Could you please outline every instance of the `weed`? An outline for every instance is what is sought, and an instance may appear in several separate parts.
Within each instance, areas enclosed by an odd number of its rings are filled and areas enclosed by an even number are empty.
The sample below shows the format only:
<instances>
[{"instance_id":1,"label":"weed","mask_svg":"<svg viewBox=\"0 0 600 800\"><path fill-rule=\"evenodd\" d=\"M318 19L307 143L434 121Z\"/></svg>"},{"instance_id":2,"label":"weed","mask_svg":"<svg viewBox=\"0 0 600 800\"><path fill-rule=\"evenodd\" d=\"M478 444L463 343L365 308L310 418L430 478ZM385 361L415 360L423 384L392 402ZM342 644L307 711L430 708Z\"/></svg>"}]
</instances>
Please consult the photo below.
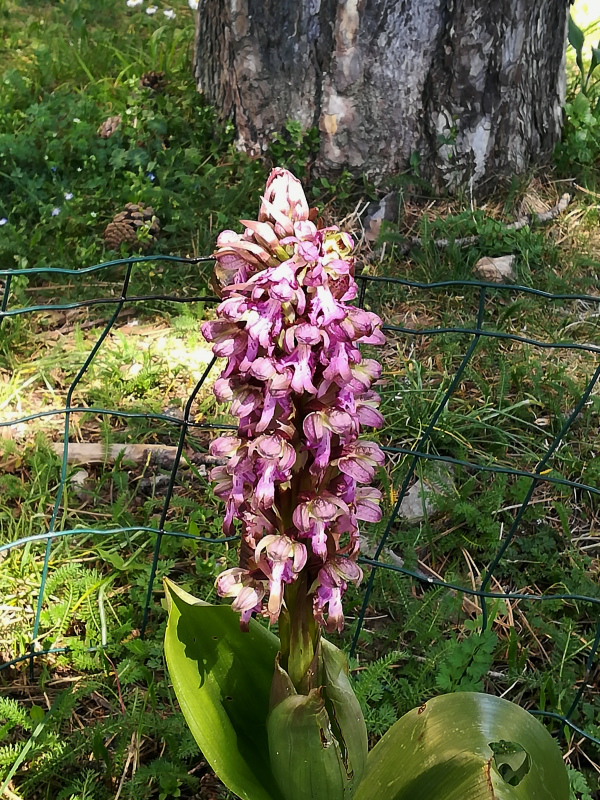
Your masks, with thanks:
<instances>
[{"instance_id":1,"label":"weed","mask_svg":"<svg viewBox=\"0 0 600 800\"><path fill-rule=\"evenodd\" d=\"M281 166L290 170L301 179L305 179L310 171L311 163L315 157L319 142L319 134L316 128L305 130L299 122L290 119L281 133L274 136L269 148L268 156L274 166Z\"/></svg>"},{"instance_id":2,"label":"weed","mask_svg":"<svg viewBox=\"0 0 600 800\"><path fill-rule=\"evenodd\" d=\"M576 68L571 71L571 79L565 111L566 121L562 141L557 150L558 163L562 170L572 169L576 164L583 180L589 181L593 175L593 169L590 169L597 160L600 152L600 97L599 90L600 84L596 71L600 63L600 40L596 47L591 46L588 59L584 53L586 32L580 28L570 15L569 20L569 43L574 51ZM597 33L598 24L589 25L589 34Z\"/></svg>"}]
</instances>

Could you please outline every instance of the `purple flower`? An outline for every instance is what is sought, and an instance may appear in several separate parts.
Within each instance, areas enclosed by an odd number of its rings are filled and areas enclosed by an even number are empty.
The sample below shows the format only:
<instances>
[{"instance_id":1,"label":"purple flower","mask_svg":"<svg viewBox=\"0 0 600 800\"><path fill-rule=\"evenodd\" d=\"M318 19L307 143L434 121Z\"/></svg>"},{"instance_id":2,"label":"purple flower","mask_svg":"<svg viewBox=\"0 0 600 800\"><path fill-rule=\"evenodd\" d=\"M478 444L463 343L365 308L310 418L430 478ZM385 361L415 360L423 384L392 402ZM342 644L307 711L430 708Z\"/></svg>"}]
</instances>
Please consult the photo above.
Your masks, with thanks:
<instances>
[{"instance_id":1,"label":"purple flower","mask_svg":"<svg viewBox=\"0 0 600 800\"><path fill-rule=\"evenodd\" d=\"M337 465L340 471L352 478L359 483L368 483L373 479L376 466L383 464L385 459L384 454L376 443L360 441L351 444L344 448L343 454L341 458L337 459Z\"/></svg>"},{"instance_id":2,"label":"purple flower","mask_svg":"<svg viewBox=\"0 0 600 800\"><path fill-rule=\"evenodd\" d=\"M379 504L381 500L381 492L373 487L360 487L356 489L355 510L355 514L358 520L373 522L379 522L382 517L382 513Z\"/></svg>"},{"instance_id":3,"label":"purple flower","mask_svg":"<svg viewBox=\"0 0 600 800\"><path fill-rule=\"evenodd\" d=\"M241 614L241 626L247 630L252 613L261 611L265 589L263 583L252 579L247 571L240 568L233 568L221 573L216 583L219 594L224 597L234 597L232 607Z\"/></svg>"},{"instance_id":4,"label":"purple flower","mask_svg":"<svg viewBox=\"0 0 600 800\"><path fill-rule=\"evenodd\" d=\"M348 506L341 500L334 495L326 491L320 496L312 497L296 506L293 515L293 521L300 536L310 538L312 552L325 561L328 555L328 530L337 518L348 512Z\"/></svg>"},{"instance_id":5,"label":"purple flower","mask_svg":"<svg viewBox=\"0 0 600 800\"><path fill-rule=\"evenodd\" d=\"M278 619L283 601L283 591L284 583L292 582L306 564L307 556L306 546L284 535L276 535L270 534L262 538L255 549L255 557L257 564L268 578L269 590L269 596L267 608L271 621L274 622Z\"/></svg>"},{"instance_id":6,"label":"purple flower","mask_svg":"<svg viewBox=\"0 0 600 800\"><path fill-rule=\"evenodd\" d=\"M335 557L331 559L320 569L315 587L314 602L314 609L317 620L330 632L336 631L341 632L344 622L342 603L342 595L346 591L348 582L359 583L362 578L362 569L353 561L346 558ZM327 618L323 615L327 607Z\"/></svg>"},{"instance_id":7,"label":"purple flower","mask_svg":"<svg viewBox=\"0 0 600 800\"><path fill-rule=\"evenodd\" d=\"M329 631L343 627L342 597L350 582L358 583L363 575L356 562L359 549L359 522L379 522L381 493L369 485L385 459L377 443L361 440L361 427L381 428L384 421L378 409L380 398L372 388L382 372L379 363L362 356L359 345L384 343L380 317L349 304L357 295L351 237L334 227L318 228L299 181L284 169L274 169L269 178L257 220L243 220L244 232L222 231L217 240L215 275L222 299L215 319L201 327L215 354L228 360L215 386L215 395L239 420L238 436L222 436L211 444L210 453L228 461L211 472L216 494L226 500L225 533L231 533L238 521L247 552L252 554L246 566L225 571L215 582L220 596L234 598L233 607L240 612L244 627L253 613L262 613L275 623L286 604L286 588L302 576L316 620Z\"/></svg>"}]
</instances>

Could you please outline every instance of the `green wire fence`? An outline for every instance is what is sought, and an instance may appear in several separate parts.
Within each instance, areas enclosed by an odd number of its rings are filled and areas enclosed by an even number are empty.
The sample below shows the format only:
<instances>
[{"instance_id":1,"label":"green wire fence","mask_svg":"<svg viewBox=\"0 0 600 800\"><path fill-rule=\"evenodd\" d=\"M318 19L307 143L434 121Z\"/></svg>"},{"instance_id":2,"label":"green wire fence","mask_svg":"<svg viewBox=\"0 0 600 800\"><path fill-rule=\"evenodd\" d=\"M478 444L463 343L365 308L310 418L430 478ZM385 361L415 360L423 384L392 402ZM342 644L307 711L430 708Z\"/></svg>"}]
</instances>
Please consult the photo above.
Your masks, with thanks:
<instances>
[{"instance_id":1,"label":"green wire fence","mask_svg":"<svg viewBox=\"0 0 600 800\"><path fill-rule=\"evenodd\" d=\"M357 276L360 289L357 305L371 307L381 302L382 293L408 290L422 292L425 297L438 291L459 296L476 295L473 324L469 326L417 328L393 324L384 319L384 328L391 337L434 337L450 333L466 339L464 354L449 384L427 420L422 420L422 433L411 446L384 446L391 459L404 456L406 464L394 503L372 556L360 558L368 574L361 609L355 625L352 653L356 652L379 570L393 570L416 584L437 586L480 599L484 629L490 621L490 601L507 600L538 602L560 601L583 604L595 622L595 633L590 636L578 686L571 687L572 699L565 714L550 710L536 710L532 712L558 721L599 746L600 739L578 725L577 714L588 693L594 670L598 668L600 644L600 592L593 596L567 593L537 594L517 591L491 591L492 581L519 531L536 489L543 484L559 486L600 500L600 488L580 480L573 480L552 473L553 458L585 408L600 381L600 345L570 341L547 341L496 329L485 316L498 298L533 297L546 304L551 314L556 303L579 303L600 311L600 295L554 294L524 286L453 280L428 283L364 274ZM188 397L181 416L72 405L76 389L96 358L101 358L102 345L118 323L125 304L143 307L155 301L215 304L219 299L210 295L156 294L135 295L130 289L134 265L159 261L174 269L183 264L192 265L212 261L211 257L190 259L165 256L150 256L119 259L79 270L51 268L0 270L3 292L0 307L0 327L8 317L107 305L112 312L66 393L65 406L0 422L0 428L51 416L63 416L63 453L60 480L49 522L41 532L0 545L0 554L38 541L46 544L29 651L0 665L0 671L27 660L33 668L35 660L53 653L66 653L69 647L39 649L38 640L54 542L63 537L107 536L143 531L155 536L150 574L141 615L141 636L145 635L154 605L154 585L165 537L182 537L212 544L235 541L236 537L207 537L168 528L168 515L188 434L193 430L217 431L234 426L195 421L192 409L198 394L215 369L216 359L211 359ZM576 405L566 416L533 470L457 458L429 449L436 426L456 392L482 342L492 339L562 352L580 351L590 355L596 366ZM385 560L386 546L394 531L402 524L401 505L417 475L419 467L426 462L436 462L476 473L504 474L530 482L508 529L476 588L441 579ZM157 526L61 528L57 520L69 478L68 456L74 416L85 413L108 417L148 419L172 424L177 446ZM53 279L59 276L79 281L92 274L114 272L115 267L124 271L119 294L71 302L18 306L10 286L19 275L38 280L43 276L51 292Z\"/></svg>"}]
</instances>

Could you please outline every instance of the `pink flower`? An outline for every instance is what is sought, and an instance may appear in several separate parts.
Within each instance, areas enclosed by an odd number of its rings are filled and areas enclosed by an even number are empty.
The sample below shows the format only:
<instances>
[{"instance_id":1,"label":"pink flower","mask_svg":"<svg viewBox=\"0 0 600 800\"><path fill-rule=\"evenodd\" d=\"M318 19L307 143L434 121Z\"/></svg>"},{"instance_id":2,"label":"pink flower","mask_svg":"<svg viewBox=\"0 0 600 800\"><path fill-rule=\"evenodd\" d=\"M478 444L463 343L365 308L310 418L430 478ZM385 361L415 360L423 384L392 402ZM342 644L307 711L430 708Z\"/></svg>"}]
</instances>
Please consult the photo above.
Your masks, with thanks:
<instances>
[{"instance_id":1,"label":"pink flower","mask_svg":"<svg viewBox=\"0 0 600 800\"><path fill-rule=\"evenodd\" d=\"M356 400L356 413L358 421L361 425L372 427L377 429L382 427L385 423L383 416L378 410L378 406L380 401L379 395L371 391L367 391Z\"/></svg>"},{"instance_id":2,"label":"pink flower","mask_svg":"<svg viewBox=\"0 0 600 800\"><path fill-rule=\"evenodd\" d=\"M382 512L379 506L382 496L380 491L372 487L358 487L356 491L355 510L355 515L357 519L370 522L379 522L382 518Z\"/></svg>"},{"instance_id":3,"label":"pink flower","mask_svg":"<svg viewBox=\"0 0 600 800\"><path fill-rule=\"evenodd\" d=\"M259 212L259 220L272 223L276 233L283 237L294 234L293 222L308 220L309 210L305 195L300 181L287 170L280 168L275 168L271 173L268 179L262 203Z\"/></svg>"},{"instance_id":4,"label":"pink flower","mask_svg":"<svg viewBox=\"0 0 600 800\"><path fill-rule=\"evenodd\" d=\"M268 577L269 585L269 598L267 608L271 622L275 622L279 615L283 601L283 584L293 582L306 564L307 556L306 546L286 536L278 535L269 535L262 538L255 550L255 557L257 564Z\"/></svg>"},{"instance_id":5,"label":"pink flower","mask_svg":"<svg viewBox=\"0 0 600 800\"><path fill-rule=\"evenodd\" d=\"M252 579L248 571L240 568L232 568L220 574L215 583L218 593L223 597L233 597L232 609L241 612L241 626L247 630L252 613L260 611L265 591L264 585L260 582Z\"/></svg>"},{"instance_id":6,"label":"pink flower","mask_svg":"<svg viewBox=\"0 0 600 800\"><path fill-rule=\"evenodd\" d=\"M361 441L353 444L345 449L343 456L337 460L337 465L341 472L349 476L360 483L368 483L373 479L376 467L383 464L385 460L385 456L377 444L370 442L365 442Z\"/></svg>"},{"instance_id":7,"label":"pink flower","mask_svg":"<svg viewBox=\"0 0 600 800\"><path fill-rule=\"evenodd\" d=\"M309 537L311 541L311 547L314 554L325 560L328 554L328 543L327 530L335 520L348 510L348 506L340 499L328 492L319 495L297 505L293 514L293 521L300 535Z\"/></svg>"},{"instance_id":8,"label":"pink flower","mask_svg":"<svg viewBox=\"0 0 600 800\"><path fill-rule=\"evenodd\" d=\"M380 399L372 387L382 373L377 361L363 358L359 344L380 344L385 341L377 315L348 304L357 296L351 236L334 227L320 228L314 222L299 180L284 169L275 169L269 178L257 220L243 220L244 232L223 231L217 239L216 276L222 298L215 321L204 323L202 330L216 354L227 361L214 389L218 401L231 403L230 412L239 419L238 434L219 437L211 446L211 453L228 461L212 470L216 495L226 500L225 531L231 534L237 521L251 559L247 569L228 570L216 581L219 595L234 598L233 607L241 613L244 626L253 613L263 613L274 623L285 606L286 588L304 574L317 621L329 630L340 630L343 624L342 597L349 582L358 582L363 574L357 564L360 522L379 522L381 493L369 486L384 458L378 444L361 440L362 427L381 428L385 421L378 409Z\"/></svg>"},{"instance_id":9,"label":"pink flower","mask_svg":"<svg viewBox=\"0 0 600 800\"><path fill-rule=\"evenodd\" d=\"M320 570L314 587L316 591L314 595L314 606L316 619L330 632L336 631L341 632L344 622L344 617L341 599L347 588L348 582L360 583L362 579L362 569L351 559L336 557L327 562ZM327 618L323 615L327 607Z\"/></svg>"},{"instance_id":10,"label":"pink flower","mask_svg":"<svg viewBox=\"0 0 600 800\"><path fill-rule=\"evenodd\" d=\"M313 383L313 378L315 361L315 357L311 347L304 344L298 344L292 353L286 356L282 359L282 363L287 367L291 368L293 375L291 381L291 388L296 392L301 395L305 393L316 394L317 390Z\"/></svg>"}]
</instances>

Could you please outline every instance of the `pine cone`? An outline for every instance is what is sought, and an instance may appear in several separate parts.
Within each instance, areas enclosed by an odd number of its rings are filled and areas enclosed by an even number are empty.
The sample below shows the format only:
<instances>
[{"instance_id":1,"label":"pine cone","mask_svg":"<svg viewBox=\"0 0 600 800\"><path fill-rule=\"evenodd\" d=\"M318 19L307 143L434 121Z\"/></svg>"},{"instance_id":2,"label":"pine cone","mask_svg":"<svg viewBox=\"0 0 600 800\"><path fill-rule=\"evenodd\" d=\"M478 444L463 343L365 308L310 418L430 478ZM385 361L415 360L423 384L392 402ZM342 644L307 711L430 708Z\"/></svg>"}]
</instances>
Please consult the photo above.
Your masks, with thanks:
<instances>
[{"instance_id":1,"label":"pine cone","mask_svg":"<svg viewBox=\"0 0 600 800\"><path fill-rule=\"evenodd\" d=\"M105 227L104 238L108 247L118 251L124 242L133 249L147 250L157 239L160 232L160 221L155 215L152 207L141 204L128 203L123 211L116 215L112 221Z\"/></svg>"},{"instance_id":2,"label":"pine cone","mask_svg":"<svg viewBox=\"0 0 600 800\"><path fill-rule=\"evenodd\" d=\"M161 91L166 86L165 72L150 71L143 74L140 80L140 84L143 88L147 88L155 92Z\"/></svg>"},{"instance_id":3,"label":"pine cone","mask_svg":"<svg viewBox=\"0 0 600 800\"><path fill-rule=\"evenodd\" d=\"M106 119L98 129L97 133L101 138L108 139L116 132L122 123L122 118L120 114L115 116L112 116Z\"/></svg>"}]
</instances>

